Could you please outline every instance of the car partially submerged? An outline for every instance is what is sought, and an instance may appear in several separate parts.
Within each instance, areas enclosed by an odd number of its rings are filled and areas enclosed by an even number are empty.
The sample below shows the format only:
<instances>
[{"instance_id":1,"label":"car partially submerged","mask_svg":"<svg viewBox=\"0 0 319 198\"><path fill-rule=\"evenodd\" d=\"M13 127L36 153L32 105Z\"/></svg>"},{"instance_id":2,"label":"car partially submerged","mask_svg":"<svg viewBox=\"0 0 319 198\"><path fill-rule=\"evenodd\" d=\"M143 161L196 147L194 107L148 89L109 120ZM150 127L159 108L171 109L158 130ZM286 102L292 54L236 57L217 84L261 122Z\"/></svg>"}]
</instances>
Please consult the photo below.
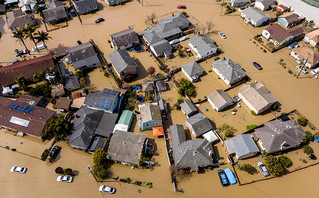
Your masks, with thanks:
<instances>
[{"instance_id":1,"label":"car partially submerged","mask_svg":"<svg viewBox=\"0 0 319 198\"><path fill-rule=\"evenodd\" d=\"M31 51L28 50L20 50L16 52L15 55L17 57L22 55L27 54Z\"/></svg>"},{"instance_id":2,"label":"car partially submerged","mask_svg":"<svg viewBox=\"0 0 319 198\"><path fill-rule=\"evenodd\" d=\"M27 172L27 168L17 166L13 166L10 171L11 172L15 173L19 173L23 174Z\"/></svg>"},{"instance_id":3,"label":"car partially submerged","mask_svg":"<svg viewBox=\"0 0 319 198\"><path fill-rule=\"evenodd\" d=\"M266 167L263 163L264 162L257 162L257 164L260 170L264 177L266 177L270 175Z\"/></svg>"},{"instance_id":4,"label":"car partially submerged","mask_svg":"<svg viewBox=\"0 0 319 198\"><path fill-rule=\"evenodd\" d=\"M186 9L186 6L184 5L179 5L178 4L177 9Z\"/></svg>"},{"instance_id":5,"label":"car partially submerged","mask_svg":"<svg viewBox=\"0 0 319 198\"><path fill-rule=\"evenodd\" d=\"M225 172L223 171L225 170L220 169L219 171L218 169L218 173L220 180L220 181L223 187L224 186L228 186L229 184L229 182Z\"/></svg>"},{"instance_id":6,"label":"car partially submerged","mask_svg":"<svg viewBox=\"0 0 319 198\"><path fill-rule=\"evenodd\" d=\"M69 176L58 176L57 179L57 181L61 182L72 183L73 181L73 177Z\"/></svg>"},{"instance_id":7,"label":"car partially submerged","mask_svg":"<svg viewBox=\"0 0 319 198\"><path fill-rule=\"evenodd\" d=\"M104 18L99 18L96 20L95 21L96 24L101 22L105 21Z\"/></svg>"},{"instance_id":8,"label":"car partially submerged","mask_svg":"<svg viewBox=\"0 0 319 198\"><path fill-rule=\"evenodd\" d=\"M117 191L116 190L115 188L103 185L102 184L99 188L99 191L102 192L106 192L112 194L113 194Z\"/></svg>"},{"instance_id":9,"label":"car partially submerged","mask_svg":"<svg viewBox=\"0 0 319 198\"><path fill-rule=\"evenodd\" d=\"M296 69L302 72L302 73L307 74L308 72L308 70L304 67L300 65L296 66Z\"/></svg>"},{"instance_id":10,"label":"car partially submerged","mask_svg":"<svg viewBox=\"0 0 319 198\"><path fill-rule=\"evenodd\" d=\"M49 154L50 157L52 158L56 158L59 153L61 149L61 147L59 146L54 146L50 153Z\"/></svg>"}]
</instances>

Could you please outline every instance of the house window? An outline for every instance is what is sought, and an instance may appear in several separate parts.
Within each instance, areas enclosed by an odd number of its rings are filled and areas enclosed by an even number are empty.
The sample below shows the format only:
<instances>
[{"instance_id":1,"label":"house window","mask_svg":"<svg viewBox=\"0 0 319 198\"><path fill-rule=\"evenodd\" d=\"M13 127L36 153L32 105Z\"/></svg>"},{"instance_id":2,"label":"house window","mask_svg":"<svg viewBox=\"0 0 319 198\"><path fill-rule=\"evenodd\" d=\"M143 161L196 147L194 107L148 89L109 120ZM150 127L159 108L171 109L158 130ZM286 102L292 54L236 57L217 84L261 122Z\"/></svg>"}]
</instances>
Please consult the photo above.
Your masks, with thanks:
<instances>
[{"instance_id":1,"label":"house window","mask_svg":"<svg viewBox=\"0 0 319 198\"><path fill-rule=\"evenodd\" d=\"M145 124L146 127L149 127L149 124Z\"/></svg>"},{"instance_id":2,"label":"house window","mask_svg":"<svg viewBox=\"0 0 319 198\"><path fill-rule=\"evenodd\" d=\"M157 122L154 124L157 126L160 124Z\"/></svg>"}]
</instances>

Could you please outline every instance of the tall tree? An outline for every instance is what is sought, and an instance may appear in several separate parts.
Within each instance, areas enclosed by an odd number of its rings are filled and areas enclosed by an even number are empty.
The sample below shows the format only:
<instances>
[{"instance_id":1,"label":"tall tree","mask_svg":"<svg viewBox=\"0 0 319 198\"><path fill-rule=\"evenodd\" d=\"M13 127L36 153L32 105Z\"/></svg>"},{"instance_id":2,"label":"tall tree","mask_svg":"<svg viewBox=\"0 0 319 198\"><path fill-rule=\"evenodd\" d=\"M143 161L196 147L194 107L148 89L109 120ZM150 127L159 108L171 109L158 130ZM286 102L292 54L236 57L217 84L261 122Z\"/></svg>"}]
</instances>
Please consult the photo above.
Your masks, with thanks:
<instances>
[{"instance_id":1,"label":"tall tree","mask_svg":"<svg viewBox=\"0 0 319 198\"><path fill-rule=\"evenodd\" d=\"M42 42L47 50L46 41L49 41L47 40L52 39L48 34L47 32L39 31L34 34L35 36L34 38L37 40L36 43Z\"/></svg>"},{"instance_id":2,"label":"tall tree","mask_svg":"<svg viewBox=\"0 0 319 198\"><path fill-rule=\"evenodd\" d=\"M25 33L22 27L22 29L21 29L16 30L18 31L13 32L13 37L18 39L17 40L17 41L21 41L21 42L24 46L27 51L28 49L24 41L25 37Z\"/></svg>"},{"instance_id":3,"label":"tall tree","mask_svg":"<svg viewBox=\"0 0 319 198\"><path fill-rule=\"evenodd\" d=\"M26 24L25 28L23 29L25 34L25 37L31 39L29 40L33 41L34 44L37 50L38 51L39 51L36 45L36 43L33 33L36 31L37 27L38 26L34 25Z\"/></svg>"}]
</instances>

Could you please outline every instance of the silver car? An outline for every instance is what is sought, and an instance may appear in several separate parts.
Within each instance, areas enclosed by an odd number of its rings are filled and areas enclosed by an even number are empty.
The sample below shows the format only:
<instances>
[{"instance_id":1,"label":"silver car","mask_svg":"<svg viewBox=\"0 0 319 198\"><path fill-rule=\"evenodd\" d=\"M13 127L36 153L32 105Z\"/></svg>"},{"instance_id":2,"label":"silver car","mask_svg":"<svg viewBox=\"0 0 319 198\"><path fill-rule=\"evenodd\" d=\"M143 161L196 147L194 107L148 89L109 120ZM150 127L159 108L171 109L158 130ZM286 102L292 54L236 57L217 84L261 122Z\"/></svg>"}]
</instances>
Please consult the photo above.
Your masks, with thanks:
<instances>
[{"instance_id":1,"label":"silver car","mask_svg":"<svg viewBox=\"0 0 319 198\"><path fill-rule=\"evenodd\" d=\"M257 162L257 164L260 170L264 176L265 177L269 176L270 175L267 169L266 170L266 166L262 163L264 162Z\"/></svg>"},{"instance_id":2,"label":"silver car","mask_svg":"<svg viewBox=\"0 0 319 198\"><path fill-rule=\"evenodd\" d=\"M218 32L218 35L222 37L224 39L228 38L227 37L224 33L220 32Z\"/></svg>"},{"instance_id":3,"label":"silver car","mask_svg":"<svg viewBox=\"0 0 319 198\"><path fill-rule=\"evenodd\" d=\"M24 174L25 172L26 174L27 168L15 166L13 166L10 171L11 172Z\"/></svg>"},{"instance_id":4,"label":"silver car","mask_svg":"<svg viewBox=\"0 0 319 198\"><path fill-rule=\"evenodd\" d=\"M69 176L58 176L57 179L57 181L61 182L72 183L73 181L73 177Z\"/></svg>"},{"instance_id":5,"label":"silver car","mask_svg":"<svg viewBox=\"0 0 319 198\"><path fill-rule=\"evenodd\" d=\"M115 188L103 185L102 184L99 188L99 191L102 192L106 192L112 194L113 194L117 191L116 190Z\"/></svg>"}]
</instances>

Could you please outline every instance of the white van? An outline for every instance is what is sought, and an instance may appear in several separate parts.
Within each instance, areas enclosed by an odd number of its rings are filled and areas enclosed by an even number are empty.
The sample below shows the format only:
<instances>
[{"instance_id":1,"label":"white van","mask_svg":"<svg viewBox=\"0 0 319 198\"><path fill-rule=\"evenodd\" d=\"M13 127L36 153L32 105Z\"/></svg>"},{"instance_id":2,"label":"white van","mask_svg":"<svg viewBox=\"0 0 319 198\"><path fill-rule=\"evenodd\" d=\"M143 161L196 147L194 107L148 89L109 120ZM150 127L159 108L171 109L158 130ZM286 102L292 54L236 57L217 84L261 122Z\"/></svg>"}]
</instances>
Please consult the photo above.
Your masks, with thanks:
<instances>
[{"instance_id":1,"label":"white van","mask_svg":"<svg viewBox=\"0 0 319 198\"><path fill-rule=\"evenodd\" d=\"M45 48L44 44L39 44L41 45L37 45L37 46L32 48L33 53L35 51L37 51L37 49L40 50L45 49Z\"/></svg>"}]
</instances>

